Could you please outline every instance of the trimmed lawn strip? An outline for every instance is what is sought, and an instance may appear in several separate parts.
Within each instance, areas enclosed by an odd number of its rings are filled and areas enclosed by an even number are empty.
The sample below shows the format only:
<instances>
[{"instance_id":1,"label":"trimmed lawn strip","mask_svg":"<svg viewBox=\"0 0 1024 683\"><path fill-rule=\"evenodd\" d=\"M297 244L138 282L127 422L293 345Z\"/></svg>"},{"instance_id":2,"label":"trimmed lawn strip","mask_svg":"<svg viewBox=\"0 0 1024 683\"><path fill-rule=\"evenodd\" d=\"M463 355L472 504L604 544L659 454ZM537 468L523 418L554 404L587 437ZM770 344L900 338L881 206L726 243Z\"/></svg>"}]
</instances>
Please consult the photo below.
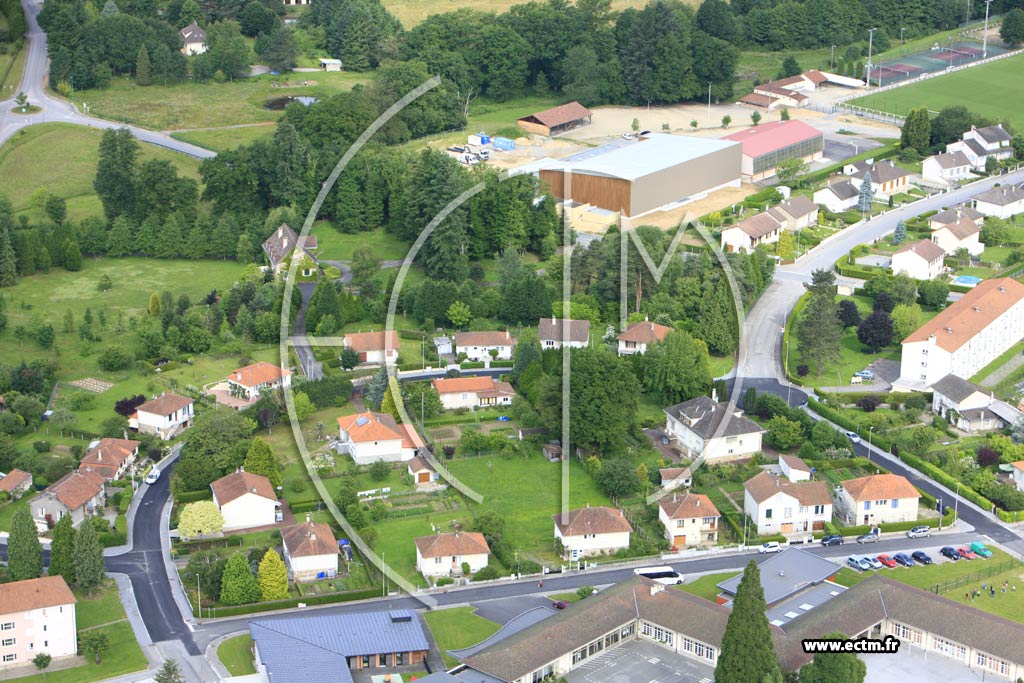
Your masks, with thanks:
<instances>
[{"instance_id":1,"label":"trimmed lawn strip","mask_svg":"<svg viewBox=\"0 0 1024 683\"><path fill-rule=\"evenodd\" d=\"M91 683L95 681L101 681L118 676L147 669L148 662L136 640L130 624L126 621L98 628L107 634L109 639L109 646L102 656L101 664L88 663L68 669L47 672L45 678L40 674L18 678L19 683L63 683Z\"/></svg>"},{"instance_id":2,"label":"trimmed lawn strip","mask_svg":"<svg viewBox=\"0 0 1024 683\"><path fill-rule=\"evenodd\" d=\"M208 130L201 130L173 133L170 137L217 152L229 150L244 145L248 145L259 140L271 137L276 129L276 125L255 125L244 127L230 127Z\"/></svg>"},{"instance_id":3,"label":"trimmed lawn strip","mask_svg":"<svg viewBox=\"0 0 1024 683\"><path fill-rule=\"evenodd\" d=\"M446 653L450 650L457 650L475 645L494 634L500 627L500 625L475 614L475 607L458 607L436 611L426 611L424 616L447 666L454 667L459 662Z\"/></svg>"},{"instance_id":4,"label":"trimmed lawn strip","mask_svg":"<svg viewBox=\"0 0 1024 683\"><path fill-rule=\"evenodd\" d=\"M125 619L126 615L121 601L116 583L110 581L108 585L99 593L89 596L82 592L76 591L78 602L76 606L76 619L77 627L81 630Z\"/></svg>"},{"instance_id":5,"label":"trimmed lawn strip","mask_svg":"<svg viewBox=\"0 0 1024 683\"><path fill-rule=\"evenodd\" d=\"M1024 351L1024 341L1019 341L969 379L974 383L979 383L985 379L1004 365L1013 358Z\"/></svg>"},{"instance_id":6,"label":"trimmed lawn strip","mask_svg":"<svg viewBox=\"0 0 1024 683\"><path fill-rule=\"evenodd\" d=\"M10 531L13 519L18 510L23 508L28 509L29 505L29 500L34 496L34 491L29 491L16 501L12 501L0 507L0 531ZM37 439L39 435L34 435Z\"/></svg>"},{"instance_id":7,"label":"trimmed lawn strip","mask_svg":"<svg viewBox=\"0 0 1024 683\"><path fill-rule=\"evenodd\" d=\"M251 648L252 640L250 634L244 634L226 640L217 648L217 656L232 676L239 676L256 674Z\"/></svg>"},{"instance_id":8,"label":"trimmed lawn strip","mask_svg":"<svg viewBox=\"0 0 1024 683\"><path fill-rule=\"evenodd\" d=\"M351 261L355 250L362 248L370 248L374 255L383 260L399 260L405 258L411 245L380 228L357 233L344 233L336 229L326 222L322 221L313 225L310 233L318 238L317 256L321 259L347 261Z\"/></svg>"},{"instance_id":9,"label":"trimmed lawn strip","mask_svg":"<svg viewBox=\"0 0 1024 683\"><path fill-rule=\"evenodd\" d=\"M699 596L715 603L716 596L722 591L717 586L717 584L736 576L739 571L732 571L705 575L691 581L687 581L680 585L674 587L678 589Z\"/></svg>"}]
</instances>

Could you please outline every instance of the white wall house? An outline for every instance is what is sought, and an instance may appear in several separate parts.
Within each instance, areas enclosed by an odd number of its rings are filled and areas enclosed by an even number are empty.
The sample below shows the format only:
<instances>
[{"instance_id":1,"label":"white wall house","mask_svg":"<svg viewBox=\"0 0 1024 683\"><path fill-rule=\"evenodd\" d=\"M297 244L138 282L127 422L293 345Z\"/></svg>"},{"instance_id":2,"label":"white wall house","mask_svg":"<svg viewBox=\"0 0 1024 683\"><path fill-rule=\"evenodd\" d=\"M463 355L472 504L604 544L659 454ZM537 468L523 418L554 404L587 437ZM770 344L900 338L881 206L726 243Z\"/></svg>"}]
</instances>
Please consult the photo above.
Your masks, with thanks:
<instances>
[{"instance_id":1,"label":"white wall house","mask_svg":"<svg viewBox=\"0 0 1024 683\"><path fill-rule=\"evenodd\" d=\"M858 525L904 522L917 520L920 493L905 477L889 473L867 476L841 482L837 490L836 501L838 505L837 514L842 515L848 523Z\"/></svg>"},{"instance_id":2,"label":"white wall house","mask_svg":"<svg viewBox=\"0 0 1024 683\"><path fill-rule=\"evenodd\" d=\"M407 461L414 457L424 445L414 427L397 423L391 415L383 413L365 412L338 418L339 432L338 451L350 455L357 465L367 465L379 460L390 462Z\"/></svg>"},{"instance_id":3,"label":"white wall house","mask_svg":"<svg viewBox=\"0 0 1024 683\"><path fill-rule=\"evenodd\" d=\"M758 424L743 416L741 411L729 412L727 403L718 403L705 395L665 409L666 417L665 434L690 458L702 457L708 464L745 457L761 451L763 430ZM718 428L726 420L724 431L718 435Z\"/></svg>"},{"instance_id":4,"label":"white wall house","mask_svg":"<svg viewBox=\"0 0 1024 683\"><path fill-rule=\"evenodd\" d=\"M1015 485L1018 490L1024 492L1024 461L1016 461L1012 463L1013 469L1011 476Z\"/></svg>"},{"instance_id":5,"label":"white wall house","mask_svg":"<svg viewBox=\"0 0 1024 683\"><path fill-rule=\"evenodd\" d=\"M135 463L137 458L140 442L134 440L111 438L103 438L91 445L79 464L79 469L88 469L100 475L106 480L123 479Z\"/></svg>"},{"instance_id":6,"label":"white wall house","mask_svg":"<svg viewBox=\"0 0 1024 683\"><path fill-rule=\"evenodd\" d=\"M179 37L182 44L181 51L185 56L191 56L205 53L207 49L206 41L207 37L205 30L201 27L194 21L179 31Z\"/></svg>"},{"instance_id":7,"label":"white wall house","mask_svg":"<svg viewBox=\"0 0 1024 683\"><path fill-rule=\"evenodd\" d=\"M669 333L673 331L671 327L652 322L646 319L628 325L626 330L617 336L618 356L638 354L645 354L650 345L662 341Z\"/></svg>"},{"instance_id":8,"label":"white wall house","mask_svg":"<svg viewBox=\"0 0 1024 683\"><path fill-rule=\"evenodd\" d=\"M297 582L312 581L336 576L339 564L339 546L328 524L312 522L308 513L305 523L286 528L282 532L283 558L287 566L290 580Z\"/></svg>"},{"instance_id":9,"label":"white wall house","mask_svg":"<svg viewBox=\"0 0 1024 683\"><path fill-rule=\"evenodd\" d=\"M841 213L856 206L859 198L859 190L847 179L833 182L824 188L815 192L813 196L814 203L822 206L834 213Z\"/></svg>"},{"instance_id":10,"label":"white wall house","mask_svg":"<svg viewBox=\"0 0 1024 683\"><path fill-rule=\"evenodd\" d=\"M105 479L100 475L89 470L74 470L49 486L29 501L30 509L38 530L44 533L65 516L72 517L72 524L76 527L89 517L102 511L105 504Z\"/></svg>"},{"instance_id":11,"label":"white wall house","mask_svg":"<svg viewBox=\"0 0 1024 683\"><path fill-rule=\"evenodd\" d=\"M45 652L55 660L72 657L77 654L76 599L63 578L57 575L0 584L0 671L16 666L30 666L34 657Z\"/></svg>"},{"instance_id":12,"label":"white wall house","mask_svg":"<svg viewBox=\"0 0 1024 683\"><path fill-rule=\"evenodd\" d=\"M629 546L632 527L621 511L614 508L602 506L588 507L568 511L565 515L560 513L553 515L555 538L560 541L564 549L563 557L572 561L585 557L610 553Z\"/></svg>"},{"instance_id":13,"label":"white wall house","mask_svg":"<svg viewBox=\"0 0 1024 683\"><path fill-rule=\"evenodd\" d=\"M817 225L819 209L809 197L798 195L785 200L776 206L769 209L768 213L778 221L785 230L794 231Z\"/></svg>"},{"instance_id":14,"label":"white wall house","mask_svg":"<svg viewBox=\"0 0 1024 683\"><path fill-rule=\"evenodd\" d=\"M975 223L980 227L985 216L979 212L967 203L962 203L955 206L947 208L929 217L928 222L930 230L936 230L944 226L966 219Z\"/></svg>"},{"instance_id":15,"label":"white wall house","mask_svg":"<svg viewBox=\"0 0 1024 683\"><path fill-rule=\"evenodd\" d=\"M220 510L224 520L223 530L228 531L276 524L276 513L279 506L276 493L268 479L264 476L239 470L218 479L211 483L214 502Z\"/></svg>"},{"instance_id":16,"label":"white wall house","mask_svg":"<svg viewBox=\"0 0 1024 683\"><path fill-rule=\"evenodd\" d=\"M809 481L811 477L811 469L804 460L796 456L784 454L779 454L779 466L783 475L791 482Z\"/></svg>"},{"instance_id":17,"label":"white wall house","mask_svg":"<svg viewBox=\"0 0 1024 683\"><path fill-rule=\"evenodd\" d=\"M538 325L538 338L542 349L557 349L567 346L571 348L586 348L589 344L591 324L589 320L570 320L554 318L540 318Z\"/></svg>"},{"instance_id":18,"label":"white wall house","mask_svg":"<svg viewBox=\"0 0 1024 683\"><path fill-rule=\"evenodd\" d=\"M935 184L948 187L952 187L966 180L971 178L971 163L967 156L961 151L957 150L951 153L942 153L930 156L924 159L922 163L922 178Z\"/></svg>"},{"instance_id":19,"label":"white wall house","mask_svg":"<svg viewBox=\"0 0 1024 683\"><path fill-rule=\"evenodd\" d=\"M768 212L762 212L722 230L721 235L721 249L728 252L753 252L758 246L770 244L777 242L784 228L782 224Z\"/></svg>"},{"instance_id":20,"label":"white wall house","mask_svg":"<svg viewBox=\"0 0 1024 683\"><path fill-rule=\"evenodd\" d=\"M1012 137L1000 123L993 126L978 128L974 126L963 134L961 140L946 144L947 152L962 152L970 161L975 170L984 171L989 157L1001 161L1008 159L1012 156Z\"/></svg>"},{"instance_id":21,"label":"white wall house","mask_svg":"<svg viewBox=\"0 0 1024 683\"><path fill-rule=\"evenodd\" d=\"M895 275L904 274L912 278L920 280L931 280L943 274L945 251L933 241L925 239L903 245L893 253L891 261L891 269Z\"/></svg>"},{"instance_id":22,"label":"white wall house","mask_svg":"<svg viewBox=\"0 0 1024 683\"><path fill-rule=\"evenodd\" d=\"M902 344L901 373L894 386L898 390L925 390L947 375L970 377L994 360L1024 336L1024 285L1010 278L984 280L905 339Z\"/></svg>"},{"instance_id":23,"label":"white wall house","mask_svg":"<svg viewBox=\"0 0 1024 683\"><path fill-rule=\"evenodd\" d=\"M1024 212L1024 187L1009 185L1003 185L991 188L974 196L975 209L984 215L1006 219Z\"/></svg>"},{"instance_id":24,"label":"white wall house","mask_svg":"<svg viewBox=\"0 0 1024 683\"><path fill-rule=\"evenodd\" d=\"M673 493L659 499L659 518L664 530L665 537L674 548L715 545L717 541L720 515L716 507L706 495L694 493Z\"/></svg>"},{"instance_id":25,"label":"white wall house","mask_svg":"<svg viewBox=\"0 0 1024 683\"><path fill-rule=\"evenodd\" d=\"M194 401L190 398L167 392L139 406L129 419L129 427L143 433L155 435L164 440L169 440L174 438L191 426L194 419Z\"/></svg>"},{"instance_id":26,"label":"white wall house","mask_svg":"<svg viewBox=\"0 0 1024 683\"><path fill-rule=\"evenodd\" d=\"M894 161L886 159L875 163L869 160L850 163L844 166L843 173L849 177L853 186L860 190L865 176L870 173L872 187L875 199L886 199L891 196L909 190L911 172L896 165Z\"/></svg>"},{"instance_id":27,"label":"white wall house","mask_svg":"<svg viewBox=\"0 0 1024 683\"><path fill-rule=\"evenodd\" d=\"M274 390L290 386L291 382L292 371L271 363L261 361L235 370L226 378L235 393L246 399L257 398L264 389Z\"/></svg>"},{"instance_id":28,"label":"white wall house","mask_svg":"<svg viewBox=\"0 0 1024 683\"><path fill-rule=\"evenodd\" d=\"M947 375L931 387L933 395L932 409L934 413L943 417L955 428L971 433L1002 429L1019 421L1024 415L1018 409L995 397L991 391L986 391L968 381L954 375Z\"/></svg>"},{"instance_id":29,"label":"white wall house","mask_svg":"<svg viewBox=\"0 0 1024 683\"><path fill-rule=\"evenodd\" d=\"M833 504L828 483L824 481L807 481L793 482L763 471L744 483L744 511L756 523L758 534L765 535L778 534L791 535L823 530L825 523L832 520Z\"/></svg>"},{"instance_id":30,"label":"white wall house","mask_svg":"<svg viewBox=\"0 0 1024 683\"><path fill-rule=\"evenodd\" d=\"M488 376L467 376L452 378L440 378L432 381L432 385L437 392L446 410L461 409L468 409L480 407L505 406L511 405L515 392L510 383L498 380Z\"/></svg>"},{"instance_id":31,"label":"white wall house","mask_svg":"<svg viewBox=\"0 0 1024 683\"><path fill-rule=\"evenodd\" d=\"M460 332L454 335L455 348L454 352L458 354L465 353L468 360L472 361L507 360L511 359L516 340L510 336L509 331L499 331ZM496 356L492 356L491 351L496 351Z\"/></svg>"},{"instance_id":32,"label":"white wall house","mask_svg":"<svg viewBox=\"0 0 1024 683\"><path fill-rule=\"evenodd\" d=\"M981 255L985 248L984 244L980 242L980 228L978 224L966 217L956 222L942 226L931 233L931 240L942 249L946 255L952 255L962 248L967 250L971 255L976 257Z\"/></svg>"},{"instance_id":33,"label":"white wall house","mask_svg":"<svg viewBox=\"0 0 1024 683\"><path fill-rule=\"evenodd\" d=\"M379 365L396 362L399 354L399 338L396 330L367 332L345 334L343 338L343 347L350 349L358 353L361 364L374 364Z\"/></svg>"},{"instance_id":34,"label":"white wall house","mask_svg":"<svg viewBox=\"0 0 1024 683\"><path fill-rule=\"evenodd\" d=\"M463 574L462 563L467 563L471 574L487 566L490 549L483 535L478 532L453 532L451 533L440 533L413 539L416 546L416 568L425 577L459 576Z\"/></svg>"}]
</instances>

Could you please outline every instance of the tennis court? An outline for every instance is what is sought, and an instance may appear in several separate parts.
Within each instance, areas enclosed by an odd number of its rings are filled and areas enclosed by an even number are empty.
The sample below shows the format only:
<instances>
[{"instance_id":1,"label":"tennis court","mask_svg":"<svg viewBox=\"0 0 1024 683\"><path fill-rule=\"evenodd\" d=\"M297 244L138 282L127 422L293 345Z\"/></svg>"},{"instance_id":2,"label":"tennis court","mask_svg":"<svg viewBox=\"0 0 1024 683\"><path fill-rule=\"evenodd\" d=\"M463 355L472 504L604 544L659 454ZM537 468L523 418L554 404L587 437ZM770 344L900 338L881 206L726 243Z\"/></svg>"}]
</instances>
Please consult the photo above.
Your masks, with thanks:
<instances>
[{"instance_id":1,"label":"tennis court","mask_svg":"<svg viewBox=\"0 0 1024 683\"><path fill-rule=\"evenodd\" d=\"M982 59L983 55L990 57L1007 52L1006 47L989 43L986 51L979 42L962 41L943 46L937 43L929 50L907 55L872 66L869 73L870 85L881 86L918 77L924 74L938 72Z\"/></svg>"}]
</instances>

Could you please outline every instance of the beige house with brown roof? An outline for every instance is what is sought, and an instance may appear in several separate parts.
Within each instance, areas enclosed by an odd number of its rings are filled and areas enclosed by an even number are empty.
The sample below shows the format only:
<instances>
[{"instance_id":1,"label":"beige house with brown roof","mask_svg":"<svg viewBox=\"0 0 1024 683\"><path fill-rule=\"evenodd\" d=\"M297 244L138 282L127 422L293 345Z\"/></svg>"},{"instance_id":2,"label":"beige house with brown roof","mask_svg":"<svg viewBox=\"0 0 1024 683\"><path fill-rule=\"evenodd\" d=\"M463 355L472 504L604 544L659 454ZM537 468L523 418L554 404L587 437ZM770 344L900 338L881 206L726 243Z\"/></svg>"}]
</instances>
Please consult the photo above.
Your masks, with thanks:
<instances>
[{"instance_id":1,"label":"beige house with brown roof","mask_svg":"<svg viewBox=\"0 0 1024 683\"><path fill-rule=\"evenodd\" d=\"M689 467L684 467L680 468L660 468L659 470L662 486L665 490L673 490L682 487L689 488L692 484L692 474Z\"/></svg>"},{"instance_id":2,"label":"beige house with brown roof","mask_svg":"<svg viewBox=\"0 0 1024 683\"><path fill-rule=\"evenodd\" d=\"M784 454L779 454L779 466L783 475L791 482L809 481L811 477L811 469L804 460L796 456Z\"/></svg>"},{"instance_id":3,"label":"beige house with brown roof","mask_svg":"<svg viewBox=\"0 0 1024 683\"><path fill-rule=\"evenodd\" d=\"M824 524L832 520L833 504L828 483L824 481L808 481L792 482L787 479L762 471L744 483L744 512L756 523L758 535L782 534L786 536L824 530Z\"/></svg>"},{"instance_id":4,"label":"beige house with brown roof","mask_svg":"<svg viewBox=\"0 0 1024 683\"><path fill-rule=\"evenodd\" d=\"M417 487L426 487L432 484L438 480L439 476L435 469L429 463L426 459L419 456L415 456L407 462L407 472Z\"/></svg>"},{"instance_id":5,"label":"beige house with brown roof","mask_svg":"<svg viewBox=\"0 0 1024 683\"><path fill-rule=\"evenodd\" d=\"M554 523L554 538L562 544L564 557L572 561L590 556L613 553L620 549L629 547L632 526L620 510L604 506L588 507L568 511L565 515L559 513L552 516Z\"/></svg>"},{"instance_id":6,"label":"beige house with brown roof","mask_svg":"<svg viewBox=\"0 0 1024 683\"><path fill-rule=\"evenodd\" d=\"M619 356L638 354L645 354L649 345L663 341L668 334L673 331L673 328L646 320L629 324L626 330L619 334L617 338Z\"/></svg>"},{"instance_id":7,"label":"beige house with brown roof","mask_svg":"<svg viewBox=\"0 0 1024 683\"><path fill-rule=\"evenodd\" d=\"M227 531L273 525L277 522L276 514L280 505L273 487L267 477L239 470L218 479L211 483L214 502L220 510L224 520L223 530Z\"/></svg>"},{"instance_id":8,"label":"beige house with brown roof","mask_svg":"<svg viewBox=\"0 0 1024 683\"><path fill-rule=\"evenodd\" d=\"M962 218L961 220L940 227L932 232L931 240L942 249L946 255L952 255L962 248L967 250L972 256L977 257L981 255L985 248L984 244L980 242L980 226L975 222L967 218Z\"/></svg>"},{"instance_id":9,"label":"beige house with brown roof","mask_svg":"<svg viewBox=\"0 0 1024 683\"><path fill-rule=\"evenodd\" d=\"M779 222L785 230L794 231L810 227L817 224L819 210L816 204L809 198L803 195L797 195L783 201L775 207L770 208L767 212Z\"/></svg>"},{"instance_id":10,"label":"beige house with brown roof","mask_svg":"<svg viewBox=\"0 0 1024 683\"><path fill-rule=\"evenodd\" d=\"M538 337L542 349L557 349L567 346L571 348L586 348L589 344L591 324L589 320L573 320L553 318L540 318L538 325Z\"/></svg>"},{"instance_id":11,"label":"beige house with brown roof","mask_svg":"<svg viewBox=\"0 0 1024 683\"><path fill-rule=\"evenodd\" d=\"M591 123L593 112L576 101L568 103L522 117L517 120L518 126L528 133L551 137Z\"/></svg>"},{"instance_id":12,"label":"beige house with brown roof","mask_svg":"<svg viewBox=\"0 0 1024 683\"><path fill-rule=\"evenodd\" d=\"M45 577L0 584L0 672L7 673L8 667L29 666L37 654L46 653L56 660L72 657L77 654L76 599L62 576ZM27 669L23 675L29 675Z\"/></svg>"},{"instance_id":13,"label":"beige house with brown roof","mask_svg":"<svg viewBox=\"0 0 1024 683\"><path fill-rule=\"evenodd\" d=\"M462 564L467 563L471 574L487 566L490 549L484 536L478 532L450 532L415 538L416 552L416 569L425 577L459 576L463 574Z\"/></svg>"},{"instance_id":14,"label":"beige house with brown roof","mask_svg":"<svg viewBox=\"0 0 1024 683\"><path fill-rule=\"evenodd\" d=\"M941 246L930 240L923 239L902 246L893 253L891 261L892 272L896 275L903 274L918 280L931 280L940 276L944 271L944 262L945 252Z\"/></svg>"},{"instance_id":15,"label":"beige house with brown roof","mask_svg":"<svg viewBox=\"0 0 1024 683\"><path fill-rule=\"evenodd\" d=\"M920 492L904 477L890 473L867 476L841 482L836 492L837 515L841 515L849 524L859 525L914 521L918 518Z\"/></svg>"},{"instance_id":16,"label":"beige house with brown roof","mask_svg":"<svg viewBox=\"0 0 1024 683\"><path fill-rule=\"evenodd\" d=\"M75 470L66 475L34 497L29 503L32 516L39 531L44 532L51 528L64 516L71 516L73 525L77 526L88 517L101 512L105 504L105 481L102 476L89 470Z\"/></svg>"},{"instance_id":17,"label":"beige house with brown roof","mask_svg":"<svg viewBox=\"0 0 1024 683\"><path fill-rule=\"evenodd\" d=\"M960 150L952 152L940 153L925 158L922 163L922 178L939 186L952 187L972 177L971 172L972 165L967 156Z\"/></svg>"},{"instance_id":18,"label":"beige house with brown roof","mask_svg":"<svg viewBox=\"0 0 1024 683\"><path fill-rule=\"evenodd\" d=\"M84 455L79 465L79 470L90 470L100 475L107 481L124 478L137 459L140 442L134 440L111 438L103 438Z\"/></svg>"},{"instance_id":19,"label":"beige house with brown roof","mask_svg":"<svg viewBox=\"0 0 1024 683\"><path fill-rule=\"evenodd\" d=\"M467 376L463 377L434 379L431 384L437 392L446 410L461 409L468 409L480 407L505 406L511 405L515 392L511 384L488 376Z\"/></svg>"},{"instance_id":20,"label":"beige house with brown roof","mask_svg":"<svg viewBox=\"0 0 1024 683\"><path fill-rule=\"evenodd\" d=\"M343 347L354 351L359 354L360 363L381 364L397 362L399 351L399 338L396 330L363 332L345 334L343 338Z\"/></svg>"},{"instance_id":21,"label":"beige house with brown roof","mask_svg":"<svg viewBox=\"0 0 1024 683\"><path fill-rule=\"evenodd\" d=\"M231 394L247 400L258 398L263 389L274 390L289 386L291 382L292 371L271 363L260 361L259 362L235 369L226 379L231 389Z\"/></svg>"},{"instance_id":22,"label":"beige house with brown roof","mask_svg":"<svg viewBox=\"0 0 1024 683\"><path fill-rule=\"evenodd\" d=\"M894 161L888 159L873 163L872 159L845 164L842 172L849 177L851 182L859 191L863 182L865 175L870 174L875 198L887 199L888 197L908 190L911 172L896 165Z\"/></svg>"},{"instance_id":23,"label":"beige house with brown roof","mask_svg":"<svg viewBox=\"0 0 1024 683\"><path fill-rule=\"evenodd\" d=\"M282 532L283 558L287 566L290 580L297 582L313 581L326 578L333 578L337 575L339 548L334 535L329 525L322 523L312 522L308 513L305 523L286 528Z\"/></svg>"},{"instance_id":24,"label":"beige house with brown roof","mask_svg":"<svg viewBox=\"0 0 1024 683\"><path fill-rule=\"evenodd\" d=\"M19 469L13 469L0 478L0 492L4 492L12 499L18 499L32 488L33 482L33 477L31 473L23 471Z\"/></svg>"},{"instance_id":25,"label":"beige house with brown roof","mask_svg":"<svg viewBox=\"0 0 1024 683\"><path fill-rule=\"evenodd\" d=\"M1024 285L1010 277L983 281L903 340L900 377L894 384L894 390L925 390L946 376L971 377L1024 337Z\"/></svg>"},{"instance_id":26,"label":"beige house with brown roof","mask_svg":"<svg viewBox=\"0 0 1024 683\"><path fill-rule=\"evenodd\" d=\"M968 219L975 223L980 227L985 216L966 203L963 203L946 209L929 217L928 221L929 229L934 231L946 225L952 224L964 219Z\"/></svg>"},{"instance_id":27,"label":"beige house with brown roof","mask_svg":"<svg viewBox=\"0 0 1024 683\"><path fill-rule=\"evenodd\" d=\"M717 543L720 514L710 499L705 494L687 493L667 495L659 500L659 520L663 526L666 538L673 547L682 549L687 547L713 545Z\"/></svg>"},{"instance_id":28,"label":"beige house with brown roof","mask_svg":"<svg viewBox=\"0 0 1024 683\"><path fill-rule=\"evenodd\" d=\"M173 439L191 426L194 419L194 399L184 397L171 392L167 392L139 406L129 419L129 428L134 429L142 433L153 434L164 440Z\"/></svg>"},{"instance_id":29,"label":"beige house with brown roof","mask_svg":"<svg viewBox=\"0 0 1024 683\"><path fill-rule=\"evenodd\" d=\"M337 452L349 454L357 465L368 465L379 460L388 462L407 461L414 457L424 445L414 426L397 423L389 413L364 412L337 418L339 429L339 439L336 445Z\"/></svg>"},{"instance_id":30,"label":"beige house with brown roof","mask_svg":"<svg viewBox=\"0 0 1024 683\"><path fill-rule=\"evenodd\" d=\"M728 252L753 252L758 246L771 244L777 242L784 228L778 220L768 212L763 212L748 218L722 230L721 235L721 249Z\"/></svg>"},{"instance_id":31,"label":"beige house with brown roof","mask_svg":"<svg viewBox=\"0 0 1024 683\"><path fill-rule=\"evenodd\" d=\"M506 329L505 331L490 331L462 332L454 334L454 351L456 355L464 353L469 361L511 360L516 341Z\"/></svg>"}]
</instances>

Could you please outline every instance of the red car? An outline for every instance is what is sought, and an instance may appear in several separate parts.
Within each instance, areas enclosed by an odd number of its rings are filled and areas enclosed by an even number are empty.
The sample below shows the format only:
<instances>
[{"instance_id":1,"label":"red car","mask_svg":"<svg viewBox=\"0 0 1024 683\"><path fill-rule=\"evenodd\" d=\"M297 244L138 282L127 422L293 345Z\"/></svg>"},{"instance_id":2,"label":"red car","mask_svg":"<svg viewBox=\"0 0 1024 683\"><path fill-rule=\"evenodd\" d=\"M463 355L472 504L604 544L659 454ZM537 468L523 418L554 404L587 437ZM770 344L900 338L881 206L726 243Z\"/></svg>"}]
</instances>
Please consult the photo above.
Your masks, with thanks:
<instances>
[{"instance_id":1,"label":"red car","mask_svg":"<svg viewBox=\"0 0 1024 683\"><path fill-rule=\"evenodd\" d=\"M553 607L556 609L561 610L565 609L569 607L570 603L566 601L559 600L553 602Z\"/></svg>"},{"instance_id":2,"label":"red car","mask_svg":"<svg viewBox=\"0 0 1024 683\"><path fill-rule=\"evenodd\" d=\"M967 547L960 547L962 548L957 548L957 552L962 559L972 560L977 558L977 555Z\"/></svg>"},{"instance_id":3,"label":"red car","mask_svg":"<svg viewBox=\"0 0 1024 683\"><path fill-rule=\"evenodd\" d=\"M897 566L896 561L886 554L881 554L876 558L880 563L889 568L893 568Z\"/></svg>"}]
</instances>

